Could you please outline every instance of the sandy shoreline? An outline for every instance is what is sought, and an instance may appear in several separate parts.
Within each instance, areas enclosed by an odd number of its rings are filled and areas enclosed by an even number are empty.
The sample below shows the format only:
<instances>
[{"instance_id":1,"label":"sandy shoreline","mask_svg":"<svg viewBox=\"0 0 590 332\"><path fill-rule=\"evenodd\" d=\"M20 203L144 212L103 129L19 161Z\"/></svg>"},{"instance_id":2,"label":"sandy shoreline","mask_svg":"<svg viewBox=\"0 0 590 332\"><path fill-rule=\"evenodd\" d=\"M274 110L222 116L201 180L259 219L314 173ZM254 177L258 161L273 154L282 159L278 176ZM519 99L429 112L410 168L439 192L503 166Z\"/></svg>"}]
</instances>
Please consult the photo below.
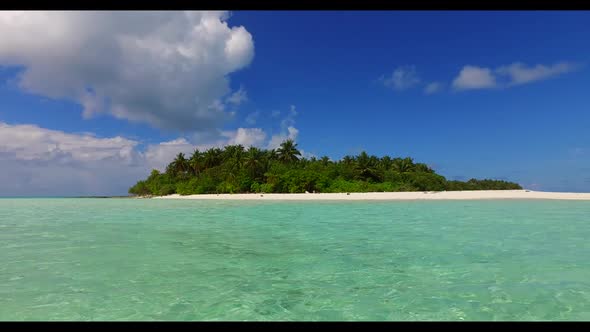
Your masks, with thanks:
<instances>
[{"instance_id":1,"label":"sandy shoreline","mask_svg":"<svg viewBox=\"0 0 590 332\"><path fill-rule=\"evenodd\" d=\"M183 196L176 194L165 196L152 197L156 199L180 199L213 200L470 200L493 199L542 199L565 200L590 200L590 193L572 193L550 192L541 192L525 190L492 190L488 191L456 191L434 192L385 192L363 193L328 193L276 194L214 194L192 195Z\"/></svg>"}]
</instances>

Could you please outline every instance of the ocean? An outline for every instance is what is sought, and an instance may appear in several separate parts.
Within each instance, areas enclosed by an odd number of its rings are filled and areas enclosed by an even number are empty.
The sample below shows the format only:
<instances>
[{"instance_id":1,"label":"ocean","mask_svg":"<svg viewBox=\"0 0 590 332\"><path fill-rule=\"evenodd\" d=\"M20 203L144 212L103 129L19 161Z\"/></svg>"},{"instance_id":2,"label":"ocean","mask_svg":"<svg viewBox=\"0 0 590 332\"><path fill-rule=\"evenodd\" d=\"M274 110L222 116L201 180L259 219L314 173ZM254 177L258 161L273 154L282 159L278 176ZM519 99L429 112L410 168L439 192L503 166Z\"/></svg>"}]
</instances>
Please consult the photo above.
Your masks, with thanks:
<instances>
[{"instance_id":1,"label":"ocean","mask_svg":"<svg viewBox=\"0 0 590 332\"><path fill-rule=\"evenodd\" d=\"M296 202L222 201L75 198L0 198L0 321L58 320L93 321L141 321L146 320L207 321L497 321L590 320L590 202L533 200Z\"/></svg>"}]
</instances>

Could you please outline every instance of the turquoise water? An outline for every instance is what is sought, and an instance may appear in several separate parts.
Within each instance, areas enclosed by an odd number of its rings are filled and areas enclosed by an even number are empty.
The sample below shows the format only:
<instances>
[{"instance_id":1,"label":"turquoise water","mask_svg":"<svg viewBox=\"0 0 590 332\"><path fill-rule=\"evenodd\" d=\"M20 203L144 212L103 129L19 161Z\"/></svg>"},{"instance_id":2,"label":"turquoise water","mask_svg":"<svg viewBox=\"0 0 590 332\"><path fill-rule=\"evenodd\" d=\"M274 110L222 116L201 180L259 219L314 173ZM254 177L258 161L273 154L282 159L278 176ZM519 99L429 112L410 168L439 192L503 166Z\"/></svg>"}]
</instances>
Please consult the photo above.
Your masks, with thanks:
<instances>
[{"instance_id":1,"label":"turquoise water","mask_svg":"<svg viewBox=\"0 0 590 332\"><path fill-rule=\"evenodd\" d=\"M253 202L117 199L0 199L0 320L461 320L590 320L590 202L560 201L432 201L382 202Z\"/></svg>"}]
</instances>

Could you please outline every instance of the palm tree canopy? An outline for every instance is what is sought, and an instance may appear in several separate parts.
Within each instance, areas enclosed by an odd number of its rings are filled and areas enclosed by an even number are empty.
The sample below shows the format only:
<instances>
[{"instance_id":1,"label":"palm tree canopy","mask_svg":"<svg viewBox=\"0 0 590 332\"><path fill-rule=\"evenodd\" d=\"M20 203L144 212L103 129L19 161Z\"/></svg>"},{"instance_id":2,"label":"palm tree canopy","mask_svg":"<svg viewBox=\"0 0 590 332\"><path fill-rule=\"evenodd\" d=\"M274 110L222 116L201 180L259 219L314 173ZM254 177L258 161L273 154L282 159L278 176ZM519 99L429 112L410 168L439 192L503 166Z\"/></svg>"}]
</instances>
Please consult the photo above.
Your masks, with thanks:
<instances>
[{"instance_id":1,"label":"palm tree canopy","mask_svg":"<svg viewBox=\"0 0 590 332\"><path fill-rule=\"evenodd\" d=\"M192 169L195 175L198 175L199 172L203 166L202 160L202 156L203 154L198 150L200 149L195 149L188 161L189 165Z\"/></svg>"},{"instance_id":2,"label":"palm tree canopy","mask_svg":"<svg viewBox=\"0 0 590 332\"><path fill-rule=\"evenodd\" d=\"M175 175L182 174L186 172L189 168L189 164L185 157L186 156L182 153L178 153L176 157L172 163L168 166L168 171L170 171Z\"/></svg>"},{"instance_id":3,"label":"palm tree canopy","mask_svg":"<svg viewBox=\"0 0 590 332\"><path fill-rule=\"evenodd\" d=\"M376 165L378 160L375 156L370 156L363 150L356 159L355 171L356 169L358 176L362 179L376 179L378 178L376 169Z\"/></svg>"},{"instance_id":4,"label":"palm tree canopy","mask_svg":"<svg viewBox=\"0 0 590 332\"><path fill-rule=\"evenodd\" d=\"M408 157L409 158L395 158L392 163L393 169L398 172L400 173L404 173L413 171L415 166L413 162L413 159Z\"/></svg>"},{"instance_id":5,"label":"palm tree canopy","mask_svg":"<svg viewBox=\"0 0 590 332\"><path fill-rule=\"evenodd\" d=\"M304 158L293 140L286 140L275 150L262 150L256 147L249 147L246 151L242 145L230 145L222 149L215 147L202 152L196 148L189 159L182 153L178 153L167 166L165 174L153 169L147 179L139 182L128 191L133 194L146 195L191 194L247 192L293 192L316 191L321 192L378 191L405 190L403 191L478 190L523 189L517 183L485 179L481 180L472 179L466 182L445 180L444 176L437 174L425 163L415 163L412 158L392 158L388 156L379 158L364 151L355 156L348 155L337 161L331 161L326 155L320 159L316 157Z\"/></svg>"},{"instance_id":6,"label":"palm tree canopy","mask_svg":"<svg viewBox=\"0 0 590 332\"><path fill-rule=\"evenodd\" d=\"M299 160L298 156L302 156L300 152L297 148L297 144L291 139L288 139L281 143L280 147L277 150L279 160L285 162L289 163L290 162L294 162Z\"/></svg>"},{"instance_id":7,"label":"palm tree canopy","mask_svg":"<svg viewBox=\"0 0 590 332\"><path fill-rule=\"evenodd\" d=\"M415 171L420 172L430 173L434 173L434 170L426 164L422 163L418 163L416 164L415 165Z\"/></svg>"},{"instance_id":8,"label":"palm tree canopy","mask_svg":"<svg viewBox=\"0 0 590 332\"><path fill-rule=\"evenodd\" d=\"M255 147L250 147L246 152L245 156L244 157L244 161L243 166L248 167L246 168L251 168L259 166L262 162L263 156L263 154L261 150Z\"/></svg>"},{"instance_id":9,"label":"palm tree canopy","mask_svg":"<svg viewBox=\"0 0 590 332\"><path fill-rule=\"evenodd\" d=\"M217 166L221 163L222 159L222 150L218 148L211 148L204 153L203 158L204 166L207 168L211 168Z\"/></svg>"}]
</instances>

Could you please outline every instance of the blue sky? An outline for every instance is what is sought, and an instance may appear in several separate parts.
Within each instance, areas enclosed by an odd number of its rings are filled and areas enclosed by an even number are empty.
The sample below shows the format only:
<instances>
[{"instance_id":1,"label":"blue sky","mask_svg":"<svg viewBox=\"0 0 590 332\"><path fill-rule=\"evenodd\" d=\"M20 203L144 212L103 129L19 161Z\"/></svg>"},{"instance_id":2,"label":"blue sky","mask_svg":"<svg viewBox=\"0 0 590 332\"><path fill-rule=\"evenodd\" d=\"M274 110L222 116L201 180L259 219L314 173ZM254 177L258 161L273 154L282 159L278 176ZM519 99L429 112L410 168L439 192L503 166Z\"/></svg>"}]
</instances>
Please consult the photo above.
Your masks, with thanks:
<instances>
[{"instance_id":1,"label":"blue sky","mask_svg":"<svg viewBox=\"0 0 590 332\"><path fill-rule=\"evenodd\" d=\"M6 170L0 195L74 194L125 194L127 188L151 169L161 167L175 152L236 142L267 147L287 137L294 137L306 155L327 156L336 159L365 150L376 155L410 156L433 167L449 179L492 178L511 180L535 190L590 191L590 88L589 61L590 12L461 12L241 11L207 16L211 26L201 18L186 20L181 12L128 19L107 13L88 19L79 19L80 13L0 17L0 34L13 36L7 41L0 41L0 125L0 162ZM172 22L160 30L148 28L163 22ZM109 163L109 170L98 170L96 165ZM49 35L40 43L34 39L45 33ZM46 179L38 172L49 167ZM204 101L196 107L192 100Z\"/></svg>"}]
</instances>

